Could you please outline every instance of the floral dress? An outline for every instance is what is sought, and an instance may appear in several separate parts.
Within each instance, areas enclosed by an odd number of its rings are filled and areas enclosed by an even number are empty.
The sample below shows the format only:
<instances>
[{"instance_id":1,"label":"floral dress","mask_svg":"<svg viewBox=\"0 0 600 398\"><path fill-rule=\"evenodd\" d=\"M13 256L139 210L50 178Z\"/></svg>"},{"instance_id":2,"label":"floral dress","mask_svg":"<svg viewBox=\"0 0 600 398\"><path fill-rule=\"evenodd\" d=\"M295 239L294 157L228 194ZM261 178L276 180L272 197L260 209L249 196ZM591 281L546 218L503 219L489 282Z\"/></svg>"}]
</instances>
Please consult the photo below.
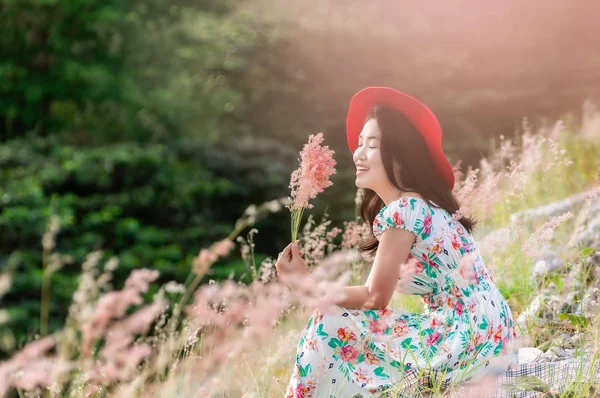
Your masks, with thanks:
<instances>
[{"instance_id":1,"label":"floral dress","mask_svg":"<svg viewBox=\"0 0 600 398\"><path fill-rule=\"evenodd\" d=\"M445 210L428 204L421 198L401 197L381 209L374 221L372 228L374 236L379 240L383 232L391 228L403 228L415 234L417 239L409 251L409 261L416 265L409 274L402 271L397 288L401 293L420 295L425 305L425 313L410 313L398 308L387 308L380 310L356 310L335 306L335 312L326 314L314 311L299 340L293 372L286 393L286 397L324 397L331 398L371 396L378 392L406 387L428 380L425 384L467 381L474 376L503 373L517 362L517 350L512 348L516 335L512 313L507 303L489 275L471 234ZM463 273L465 261L468 261L472 275L467 279ZM493 357L504 360L489 362Z\"/></svg>"}]
</instances>

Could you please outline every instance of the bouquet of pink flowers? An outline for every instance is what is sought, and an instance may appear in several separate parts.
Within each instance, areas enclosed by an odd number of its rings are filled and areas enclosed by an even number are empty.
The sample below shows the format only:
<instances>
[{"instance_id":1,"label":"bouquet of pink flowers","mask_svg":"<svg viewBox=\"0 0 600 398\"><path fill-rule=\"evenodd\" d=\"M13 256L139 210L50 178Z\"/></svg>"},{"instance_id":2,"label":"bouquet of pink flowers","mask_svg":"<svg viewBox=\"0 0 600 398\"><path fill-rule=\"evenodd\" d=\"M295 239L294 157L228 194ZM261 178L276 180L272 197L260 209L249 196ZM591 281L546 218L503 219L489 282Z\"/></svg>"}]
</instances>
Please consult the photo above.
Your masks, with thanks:
<instances>
[{"instance_id":1,"label":"bouquet of pink flowers","mask_svg":"<svg viewBox=\"0 0 600 398\"><path fill-rule=\"evenodd\" d=\"M310 134L308 143L304 145L303 149L300 153L300 167L291 174L291 205L285 206L291 210L291 227L292 243L296 240L302 214L305 208L312 208L313 206L307 202L314 198L327 187L333 184L329 178L336 172L335 167L336 163L333 157L334 151L330 150L328 146L321 146L323 139L322 132L315 135Z\"/></svg>"}]
</instances>

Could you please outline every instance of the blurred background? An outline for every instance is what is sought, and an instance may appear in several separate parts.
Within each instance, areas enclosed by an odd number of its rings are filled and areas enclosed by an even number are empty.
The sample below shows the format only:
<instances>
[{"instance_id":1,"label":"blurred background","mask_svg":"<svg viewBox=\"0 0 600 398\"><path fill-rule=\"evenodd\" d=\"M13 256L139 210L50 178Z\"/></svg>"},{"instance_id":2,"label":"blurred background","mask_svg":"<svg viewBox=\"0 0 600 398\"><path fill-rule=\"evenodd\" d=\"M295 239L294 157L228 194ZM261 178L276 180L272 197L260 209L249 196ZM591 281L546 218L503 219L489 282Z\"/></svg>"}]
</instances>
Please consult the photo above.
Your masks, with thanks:
<instances>
[{"instance_id":1,"label":"blurred background","mask_svg":"<svg viewBox=\"0 0 600 398\"><path fill-rule=\"evenodd\" d=\"M184 0L0 0L0 268L15 251L20 259L12 287L0 304L9 310L10 321L1 327L13 330L18 344L39 331L40 296L44 256L42 238L54 213L61 218L55 251L69 256L66 265L53 274L50 302L50 331L60 328L77 283L81 265L90 251L102 248L105 257L118 256L121 261L113 284L118 288L133 268L146 267L160 270L162 279L184 282L197 251L228 235L247 206L289 195L290 174L298 165L298 153L311 133L323 132L338 164L333 186L317 198L311 212L318 220L325 211L335 224L354 219L354 169L345 139L345 119L348 102L355 92L368 85L390 86L417 97L436 113L444 129L444 147L451 162L477 167L480 157L489 153L494 137L512 135L526 118L532 126L551 124L566 113L576 124L585 100L600 99L600 31L596 2L556 0L474 2L461 0L446 2L307 0L188 1ZM257 223L259 233L255 238L257 259L275 255L289 242L290 213L286 209ZM243 278L244 262L234 254L214 266L210 279ZM10 346L0 331L0 355Z\"/></svg>"}]
</instances>

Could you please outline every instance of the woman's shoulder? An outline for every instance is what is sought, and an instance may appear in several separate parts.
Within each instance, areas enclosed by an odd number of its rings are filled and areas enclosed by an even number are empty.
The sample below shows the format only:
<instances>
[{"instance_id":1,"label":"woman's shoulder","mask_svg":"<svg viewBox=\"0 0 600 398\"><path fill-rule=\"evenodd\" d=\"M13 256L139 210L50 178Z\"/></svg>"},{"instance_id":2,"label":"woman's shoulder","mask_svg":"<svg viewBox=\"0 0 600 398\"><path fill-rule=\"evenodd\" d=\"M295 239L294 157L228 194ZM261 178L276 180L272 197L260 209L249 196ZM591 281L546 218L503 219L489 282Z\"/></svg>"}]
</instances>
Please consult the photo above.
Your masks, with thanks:
<instances>
[{"instance_id":1,"label":"woman's shoulder","mask_svg":"<svg viewBox=\"0 0 600 398\"><path fill-rule=\"evenodd\" d=\"M373 227L374 235L377 237L386 230L392 228L402 228L410 231L417 235L418 240L426 239L430 234L431 230L432 217L434 211L424 198L420 197L403 195L383 207L375 219Z\"/></svg>"},{"instance_id":2,"label":"woman's shoulder","mask_svg":"<svg viewBox=\"0 0 600 398\"><path fill-rule=\"evenodd\" d=\"M379 214L381 214L387 211L398 211L405 208L404 212L409 211L419 211L419 213L432 211L435 206L434 202L430 202L421 196L403 195L382 208ZM432 208L432 204L434 205Z\"/></svg>"}]
</instances>

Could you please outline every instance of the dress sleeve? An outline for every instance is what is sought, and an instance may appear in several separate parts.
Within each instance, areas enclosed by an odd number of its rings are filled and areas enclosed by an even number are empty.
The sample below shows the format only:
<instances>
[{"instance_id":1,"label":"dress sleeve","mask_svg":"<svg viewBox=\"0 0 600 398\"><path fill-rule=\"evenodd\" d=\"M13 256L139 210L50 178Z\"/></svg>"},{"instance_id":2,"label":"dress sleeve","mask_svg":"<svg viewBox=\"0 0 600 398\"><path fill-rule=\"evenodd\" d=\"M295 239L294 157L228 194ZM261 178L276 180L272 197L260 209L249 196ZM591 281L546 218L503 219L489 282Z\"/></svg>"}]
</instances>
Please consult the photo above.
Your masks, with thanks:
<instances>
[{"instance_id":1,"label":"dress sleeve","mask_svg":"<svg viewBox=\"0 0 600 398\"><path fill-rule=\"evenodd\" d=\"M431 234L432 224L432 209L422 199L403 197L392 202L381 210L373 222L373 234L379 240L382 233L391 228L401 228L409 231L416 235L416 242L426 239Z\"/></svg>"}]
</instances>

